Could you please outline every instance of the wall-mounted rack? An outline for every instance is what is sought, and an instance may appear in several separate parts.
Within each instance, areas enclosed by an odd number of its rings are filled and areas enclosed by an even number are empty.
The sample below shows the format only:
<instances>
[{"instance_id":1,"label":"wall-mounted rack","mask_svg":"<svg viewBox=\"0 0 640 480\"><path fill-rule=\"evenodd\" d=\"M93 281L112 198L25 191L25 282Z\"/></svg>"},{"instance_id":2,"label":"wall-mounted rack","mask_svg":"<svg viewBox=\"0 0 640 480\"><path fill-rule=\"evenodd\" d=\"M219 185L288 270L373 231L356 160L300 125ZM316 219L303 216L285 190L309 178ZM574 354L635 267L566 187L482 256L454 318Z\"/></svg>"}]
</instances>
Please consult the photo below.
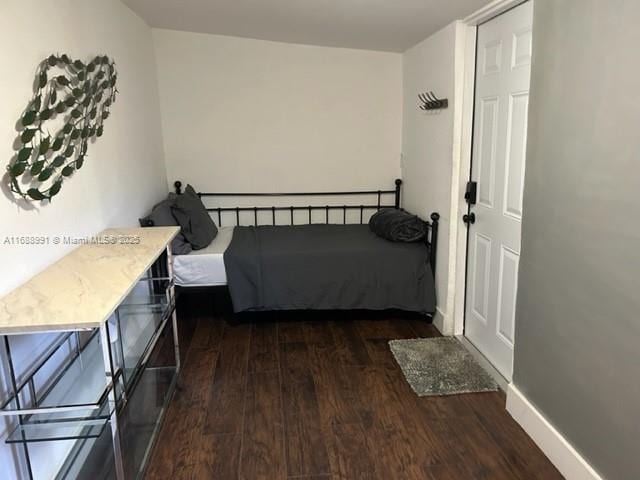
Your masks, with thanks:
<instances>
[{"instance_id":1,"label":"wall-mounted rack","mask_svg":"<svg viewBox=\"0 0 640 480\"><path fill-rule=\"evenodd\" d=\"M418 106L422 110L434 110L443 109L448 107L448 99L440 99L436 97L432 91L427 92L419 94L418 97L422 105Z\"/></svg>"}]
</instances>

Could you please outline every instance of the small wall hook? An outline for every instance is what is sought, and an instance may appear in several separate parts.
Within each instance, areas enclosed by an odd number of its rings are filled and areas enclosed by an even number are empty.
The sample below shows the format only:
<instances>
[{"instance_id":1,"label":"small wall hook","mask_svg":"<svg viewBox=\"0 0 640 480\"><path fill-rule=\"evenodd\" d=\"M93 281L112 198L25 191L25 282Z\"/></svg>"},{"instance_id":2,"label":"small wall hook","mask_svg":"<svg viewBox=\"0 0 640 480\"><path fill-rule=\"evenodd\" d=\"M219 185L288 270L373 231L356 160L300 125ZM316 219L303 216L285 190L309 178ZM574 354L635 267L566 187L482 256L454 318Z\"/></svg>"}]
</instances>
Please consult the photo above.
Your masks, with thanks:
<instances>
[{"instance_id":1,"label":"small wall hook","mask_svg":"<svg viewBox=\"0 0 640 480\"><path fill-rule=\"evenodd\" d=\"M447 108L448 106L448 99L438 99L432 91L427 92L419 94L418 97L422 104L418 107L422 110L433 110Z\"/></svg>"}]
</instances>

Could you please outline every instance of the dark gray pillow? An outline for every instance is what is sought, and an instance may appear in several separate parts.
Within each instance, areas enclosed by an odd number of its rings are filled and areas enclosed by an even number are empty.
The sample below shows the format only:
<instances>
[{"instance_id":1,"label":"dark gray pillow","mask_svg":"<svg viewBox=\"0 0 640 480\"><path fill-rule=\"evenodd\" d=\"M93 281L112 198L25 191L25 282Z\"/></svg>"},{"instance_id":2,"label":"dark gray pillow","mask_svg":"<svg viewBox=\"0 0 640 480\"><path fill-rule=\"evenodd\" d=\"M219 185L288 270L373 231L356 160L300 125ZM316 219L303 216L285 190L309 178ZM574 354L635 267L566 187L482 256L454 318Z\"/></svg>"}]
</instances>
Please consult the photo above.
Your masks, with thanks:
<instances>
[{"instance_id":1,"label":"dark gray pillow","mask_svg":"<svg viewBox=\"0 0 640 480\"><path fill-rule=\"evenodd\" d=\"M171 205L174 200L175 194L170 194L168 198L154 206L150 214L143 218L139 219L140 224L142 227L153 226L179 226L179 224L173 215L171 209ZM192 251L192 247L181 232L174 238L171 244L173 254L178 255L188 254Z\"/></svg>"},{"instance_id":2,"label":"dark gray pillow","mask_svg":"<svg viewBox=\"0 0 640 480\"><path fill-rule=\"evenodd\" d=\"M427 224L417 216L400 209L390 208L378 210L370 219L369 224L370 229L377 235L388 240L396 242L416 242L424 239L427 233Z\"/></svg>"},{"instance_id":3,"label":"dark gray pillow","mask_svg":"<svg viewBox=\"0 0 640 480\"><path fill-rule=\"evenodd\" d=\"M173 215L182 229L183 234L194 250L205 248L211 243L217 234L217 228L215 224L198 195L191 185L187 185L185 192L181 195L175 195L171 208Z\"/></svg>"}]
</instances>

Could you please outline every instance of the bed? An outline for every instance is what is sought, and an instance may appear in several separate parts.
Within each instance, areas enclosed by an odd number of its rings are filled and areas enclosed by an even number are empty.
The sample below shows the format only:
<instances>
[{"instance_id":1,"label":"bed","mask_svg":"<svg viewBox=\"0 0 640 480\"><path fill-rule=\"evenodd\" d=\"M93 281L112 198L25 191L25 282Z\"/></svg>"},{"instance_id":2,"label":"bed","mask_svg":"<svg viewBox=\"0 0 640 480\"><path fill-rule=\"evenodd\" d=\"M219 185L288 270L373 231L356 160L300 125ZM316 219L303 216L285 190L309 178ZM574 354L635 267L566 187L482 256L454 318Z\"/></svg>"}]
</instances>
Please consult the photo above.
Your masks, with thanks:
<instances>
[{"instance_id":1,"label":"bed","mask_svg":"<svg viewBox=\"0 0 640 480\"><path fill-rule=\"evenodd\" d=\"M304 309L398 309L431 315L435 310L436 301L434 281L439 214L433 213L428 223L429 233L424 242L412 243L390 242L372 233L367 225L368 215L382 208L399 208L401 180L396 180L394 189L345 192L275 193L197 193L204 202L215 197L294 197L343 196L356 195L358 200L369 194L375 201L348 205L318 205L218 207L206 206L219 228L218 234L208 247L175 257L173 271L176 285L183 288L228 286L235 312L248 311ZM241 225L241 219L250 218L252 225ZM181 182L175 182L176 193L181 194ZM267 214L270 225L261 224ZM300 214L304 216L305 224L299 224ZM287 217L288 225L277 224ZM393 203L384 201L393 197Z\"/></svg>"}]
</instances>

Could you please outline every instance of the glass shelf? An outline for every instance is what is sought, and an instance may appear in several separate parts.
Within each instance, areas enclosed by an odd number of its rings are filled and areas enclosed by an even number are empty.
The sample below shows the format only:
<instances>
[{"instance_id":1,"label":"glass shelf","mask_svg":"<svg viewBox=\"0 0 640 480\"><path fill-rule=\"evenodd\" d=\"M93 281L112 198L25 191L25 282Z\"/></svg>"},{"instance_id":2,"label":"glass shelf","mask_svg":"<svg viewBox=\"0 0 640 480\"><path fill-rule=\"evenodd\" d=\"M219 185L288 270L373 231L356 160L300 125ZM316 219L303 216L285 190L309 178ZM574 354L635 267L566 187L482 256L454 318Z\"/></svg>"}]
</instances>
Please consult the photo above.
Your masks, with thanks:
<instances>
[{"instance_id":1,"label":"glass shelf","mask_svg":"<svg viewBox=\"0 0 640 480\"><path fill-rule=\"evenodd\" d=\"M67 420L30 422L18 426L6 439L6 443L18 443L39 442L55 440L64 440L94 438L98 438L102 433L105 427L108 423L108 417L96 418L68 419Z\"/></svg>"},{"instance_id":2,"label":"glass shelf","mask_svg":"<svg viewBox=\"0 0 640 480\"><path fill-rule=\"evenodd\" d=\"M124 355L123 366L125 381L129 383L143 358L150 341L162 323L165 317L165 307L156 305L129 305L122 308L119 313L123 338L122 345Z\"/></svg>"},{"instance_id":3,"label":"glass shelf","mask_svg":"<svg viewBox=\"0 0 640 480\"><path fill-rule=\"evenodd\" d=\"M75 335L71 334L58 343L56 349L22 385L18 391L22 409L28 411L22 416L34 421L46 421L63 418L84 417L92 417L100 410L109 390L105 376L100 337L96 331L82 339L81 334ZM40 368L46 370L56 361L56 357L66 353L67 359L60 367L56 374L43 385L37 385L34 379ZM15 410L16 401L14 395L3 407L4 412L13 411L17 414L21 410ZM48 410L40 413L39 409Z\"/></svg>"},{"instance_id":4,"label":"glass shelf","mask_svg":"<svg viewBox=\"0 0 640 480\"><path fill-rule=\"evenodd\" d=\"M96 332L90 338L83 348L79 351L76 357L61 373L55 382L44 393L37 403L39 407L53 407L77 405L98 405L105 396L107 391L101 342L100 337ZM70 414L77 416L78 412Z\"/></svg>"},{"instance_id":5,"label":"glass shelf","mask_svg":"<svg viewBox=\"0 0 640 480\"><path fill-rule=\"evenodd\" d=\"M75 417L88 415L78 411L94 411L99 407L108 390L105 376L102 350L100 338L96 331L91 334L78 332L65 335L58 340L51 351L46 357L30 374L18 389L18 395L23 409L67 408L75 410ZM41 385L37 379L41 370L50 370L54 365L58 365L57 373ZM13 412L20 413L14 410L16 403L16 396L12 395L2 407L3 413L7 414ZM66 360L60 363L59 356L66 356ZM32 415L44 415L39 412Z\"/></svg>"},{"instance_id":6,"label":"glass shelf","mask_svg":"<svg viewBox=\"0 0 640 480\"><path fill-rule=\"evenodd\" d=\"M120 345L120 350L115 356L119 358L119 365L123 370L126 387L130 387L145 359L146 354L152 349L165 321L169 319L174 307L170 294L171 283L163 279L145 278L137 285L122 303L118 309L116 321L121 340Z\"/></svg>"},{"instance_id":7,"label":"glass shelf","mask_svg":"<svg viewBox=\"0 0 640 480\"><path fill-rule=\"evenodd\" d=\"M80 337L76 337L77 344L75 353L52 381L40 392L32 391L28 408L32 408L34 412L22 417L22 424L17 425L6 439L6 443L24 443L99 437L107 422L110 414L107 399L108 388L106 382L100 337L96 332L88 337L86 343L82 346ZM58 348L68 344L63 342ZM43 409L42 414L37 410Z\"/></svg>"},{"instance_id":8,"label":"glass shelf","mask_svg":"<svg viewBox=\"0 0 640 480\"><path fill-rule=\"evenodd\" d=\"M125 470L126 478L137 478L141 468L150 452L151 442L156 430L160 425L169 397L176 372L176 366L168 366L164 367L149 367L144 370L136 387L135 393L128 403L120 417Z\"/></svg>"},{"instance_id":9,"label":"glass shelf","mask_svg":"<svg viewBox=\"0 0 640 480\"><path fill-rule=\"evenodd\" d=\"M113 480L116 478L111 431L109 427L105 428L100 436L96 438L90 438L77 440L69 453L62 466L55 477L55 480Z\"/></svg>"}]
</instances>

